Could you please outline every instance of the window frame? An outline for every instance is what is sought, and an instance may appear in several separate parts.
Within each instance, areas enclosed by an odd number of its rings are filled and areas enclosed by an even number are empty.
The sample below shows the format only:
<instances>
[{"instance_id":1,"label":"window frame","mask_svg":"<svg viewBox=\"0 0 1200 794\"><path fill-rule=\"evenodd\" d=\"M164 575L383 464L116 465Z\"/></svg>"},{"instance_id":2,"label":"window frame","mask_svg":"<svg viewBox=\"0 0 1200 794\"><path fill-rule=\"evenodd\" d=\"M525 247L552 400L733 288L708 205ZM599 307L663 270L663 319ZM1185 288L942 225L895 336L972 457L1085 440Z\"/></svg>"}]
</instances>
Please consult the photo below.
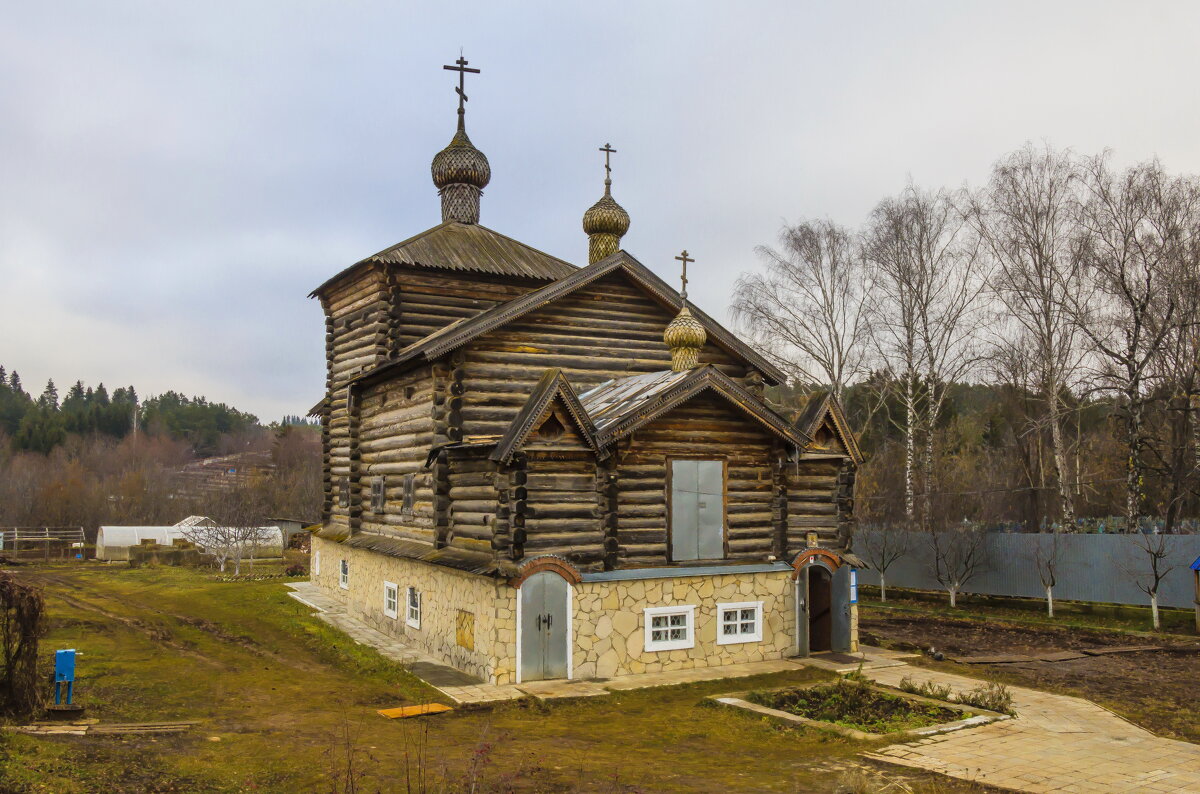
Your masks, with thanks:
<instances>
[{"instance_id":1,"label":"window frame","mask_svg":"<svg viewBox=\"0 0 1200 794\"><path fill-rule=\"evenodd\" d=\"M407 586L405 593L405 622L407 626L416 629L420 629L423 609L422 594L413 586ZM413 600L414 594L416 602L414 607Z\"/></svg>"},{"instance_id":2,"label":"window frame","mask_svg":"<svg viewBox=\"0 0 1200 794\"><path fill-rule=\"evenodd\" d=\"M339 566L339 575L338 582L339 588L349 590L349 567L348 560L341 558Z\"/></svg>"},{"instance_id":3,"label":"window frame","mask_svg":"<svg viewBox=\"0 0 1200 794\"><path fill-rule=\"evenodd\" d=\"M386 512L386 475L379 475L372 480L371 487L371 509L373 513L381 515Z\"/></svg>"},{"instance_id":4,"label":"window frame","mask_svg":"<svg viewBox=\"0 0 1200 794\"><path fill-rule=\"evenodd\" d=\"M674 455L666 457L665 488L665 497L667 516L667 539L665 553L667 561L672 563L677 562L691 563L728 560L730 556L729 541L729 496L728 491L729 461L727 456ZM673 495L674 463L678 461L689 460L722 463L722 515L721 538L722 556L718 558L685 558L676 560L673 553L674 524Z\"/></svg>"},{"instance_id":5,"label":"window frame","mask_svg":"<svg viewBox=\"0 0 1200 794\"><path fill-rule=\"evenodd\" d=\"M695 647L695 605L678 605L674 606L654 607L644 607L644 648L646 652L653 653L665 651L689 649ZM655 640L652 635L656 629L653 624L654 617L667 617L681 614L686 616L686 622L683 626L686 630L686 637L681 639L673 639ZM675 628L668 625L662 628L668 629Z\"/></svg>"},{"instance_id":6,"label":"window frame","mask_svg":"<svg viewBox=\"0 0 1200 794\"><path fill-rule=\"evenodd\" d=\"M734 602L718 603L716 607L716 641L718 645L729 645L756 642L762 642L763 632L763 601L748 601L746 602ZM738 618L732 622L738 625L739 630L737 634L727 635L724 630L727 623L725 615L726 611L738 611ZM740 613L746 610L755 610L753 619L754 631L748 633L741 631L741 627L747 622Z\"/></svg>"},{"instance_id":7,"label":"window frame","mask_svg":"<svg viewBox=\"0 0 1200 794\"><path fill-rule=\"evenodd\" d=\"M412 473L403 475L402 486L402 497L400 513L402 517L412 518L415 513L416 474Z\"/></svg>"},{"instance_id":8,"label":"window frame","mask_svg":"<svg viewBox=\"0 0 1200 794\"><path fill-rule=\"evenodd\" d=\"M383 585L384 592L383 605L383 612L385 616L394 619L398 618L399 597L400 593L398 584L384 580ZM389 594L392 605L390 609L388 605L389 601Z\"/></svg>"}]
</instances>

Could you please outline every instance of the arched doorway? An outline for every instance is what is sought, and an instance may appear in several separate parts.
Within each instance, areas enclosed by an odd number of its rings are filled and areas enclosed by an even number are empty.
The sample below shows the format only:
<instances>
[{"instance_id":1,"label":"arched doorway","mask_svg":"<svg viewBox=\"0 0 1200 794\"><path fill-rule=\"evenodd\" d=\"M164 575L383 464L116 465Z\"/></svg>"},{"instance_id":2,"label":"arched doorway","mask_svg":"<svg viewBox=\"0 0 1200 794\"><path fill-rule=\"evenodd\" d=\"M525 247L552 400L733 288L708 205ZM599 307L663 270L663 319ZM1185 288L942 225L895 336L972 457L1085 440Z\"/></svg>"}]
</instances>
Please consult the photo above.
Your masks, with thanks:
<instances>
[{"instance_id":1,"label":"arched doorway","mask_svg":"<svg viewBox=\"0 0 1200 794\"><path fill-rule=\"evenodd\" d=\"M822 563L806 566L808 617L808 636L810 653L832 650L833 607L832 588L832 576Z\"/></svg>"},{"instance_id":2,"label":"arched doorway","mask_svg":"<svg viewBox=\"0 0 1200 794\"><path fill-rule=\"evenodd\" d=\"M569 677L570 609L570 584L555 570L542 570L521 581L518 597L518 628L519 636L518 659L518 681L523 682Z\"/></svg>"}]
</instances>

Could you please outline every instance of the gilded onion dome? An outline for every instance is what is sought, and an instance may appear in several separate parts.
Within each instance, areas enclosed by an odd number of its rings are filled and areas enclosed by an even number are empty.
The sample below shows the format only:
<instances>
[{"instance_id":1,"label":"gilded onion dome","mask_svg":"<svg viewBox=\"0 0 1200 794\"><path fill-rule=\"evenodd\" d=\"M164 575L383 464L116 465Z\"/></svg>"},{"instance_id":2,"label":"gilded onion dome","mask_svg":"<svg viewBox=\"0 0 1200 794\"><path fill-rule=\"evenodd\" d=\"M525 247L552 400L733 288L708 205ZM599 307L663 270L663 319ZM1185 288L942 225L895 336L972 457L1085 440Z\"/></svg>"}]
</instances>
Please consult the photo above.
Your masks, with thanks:
<instances>
[{"instance_id":1,"label":"gilded onion dome","mask_svg":"<svg viewBox=\"0 0 1200 794\"><path fill-rule=\"evenodd\" d=\"M699 353L708 337L703 326L692 314L685 303L677 315L668 325L663 336L664 342L671 351L672 370L677 372L691 369L697 366Z\"/></svg>"},{"instance_id":2,"label":"gilded onion dome","mask_svg":"<svg viewBox=\"0 0 1200 794\"><path fill-rule=\"evenodd\" d=\"M583 214L582 226L589 239L589 264L593 264L617 252L620 247L620 240L629 229L630 218L627 212L611 197L611 167L609 156L617 151L607 144L599 150L605 152L606 158L605 167L606 173L604 195Z\"/></svg>"},{"instance_id":3,"label":"gilded onion dome","mask_svg":"<svg viewBox=\"0 0 1200 794\"><path fill-rule=\"evenodd\" d=\"M482 190L490 181L490 165L485 155L472 144L465 131L464 119L461 108L457 131L448 146L436 154L432 161L431 170L432 179L441 196L443 221L453 221L472 224L479 223L479 207Z\"/></svg>"}]
</instances>

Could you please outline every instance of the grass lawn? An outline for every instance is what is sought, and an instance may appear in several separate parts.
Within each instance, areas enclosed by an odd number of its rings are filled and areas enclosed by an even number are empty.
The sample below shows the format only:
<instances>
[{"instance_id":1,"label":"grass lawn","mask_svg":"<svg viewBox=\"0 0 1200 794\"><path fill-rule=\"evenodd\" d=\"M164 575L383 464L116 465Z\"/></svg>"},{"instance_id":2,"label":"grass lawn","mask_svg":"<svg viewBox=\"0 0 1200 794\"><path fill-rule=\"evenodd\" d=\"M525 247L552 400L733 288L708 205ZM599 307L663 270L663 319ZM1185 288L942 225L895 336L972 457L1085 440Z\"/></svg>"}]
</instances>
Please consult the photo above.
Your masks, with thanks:
<instances>
[{"instance_id":1,"label":"grass lawn","mask_svg":"<svg viewBox=\"0 0 1200 794\"><path fill-rule=\"evenodd\" d=\"M546 706L529 701L393 722L376 715L375 709L436 700L438 694L400 667L311 617L307 608L287 596L282 581L221 582L205 571L66 564L17 568L14 574L45 586L52 628L41 646L46 659L56 647L79 649L77 697L101 721L199 720L197 728L185 734L114 737L37 737L0 733L0 791L96 792L233 791L341 792L353 777L359 791L836 791L839 779L864 766L854 757L868 746L822 732L785 728L752 716L701 705L705 696L734 689L767 688L820 680L823 673L810 669L748 679L628 692ZM920 792L984 791L972 784L887 771Z\"/></svg>"}]
</instances>

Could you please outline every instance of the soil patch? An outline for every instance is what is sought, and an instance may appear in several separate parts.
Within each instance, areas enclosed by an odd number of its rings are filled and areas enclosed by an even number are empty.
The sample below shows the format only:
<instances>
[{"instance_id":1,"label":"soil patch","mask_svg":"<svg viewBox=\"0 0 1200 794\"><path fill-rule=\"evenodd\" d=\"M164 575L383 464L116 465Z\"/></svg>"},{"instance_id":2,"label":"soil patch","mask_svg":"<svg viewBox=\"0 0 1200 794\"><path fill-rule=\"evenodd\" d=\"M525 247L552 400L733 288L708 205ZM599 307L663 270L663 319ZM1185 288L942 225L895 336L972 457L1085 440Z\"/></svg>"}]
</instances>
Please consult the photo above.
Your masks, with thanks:
<instances>
[{"instance_id":1,"label":"soil patch","mask_svg":"<svg viewBox=\"0 0 1200 794\"><path fill-rule=\"evenodd\" d=\"M964 713L953 709L880 692L864 680L842 679L831 684L812 687L801 687L763 692L752 692L746 697L750 702L822 722L836 723L868 733L883 734L920 728L961 719Z\"/></svg>"}]
</instances>

